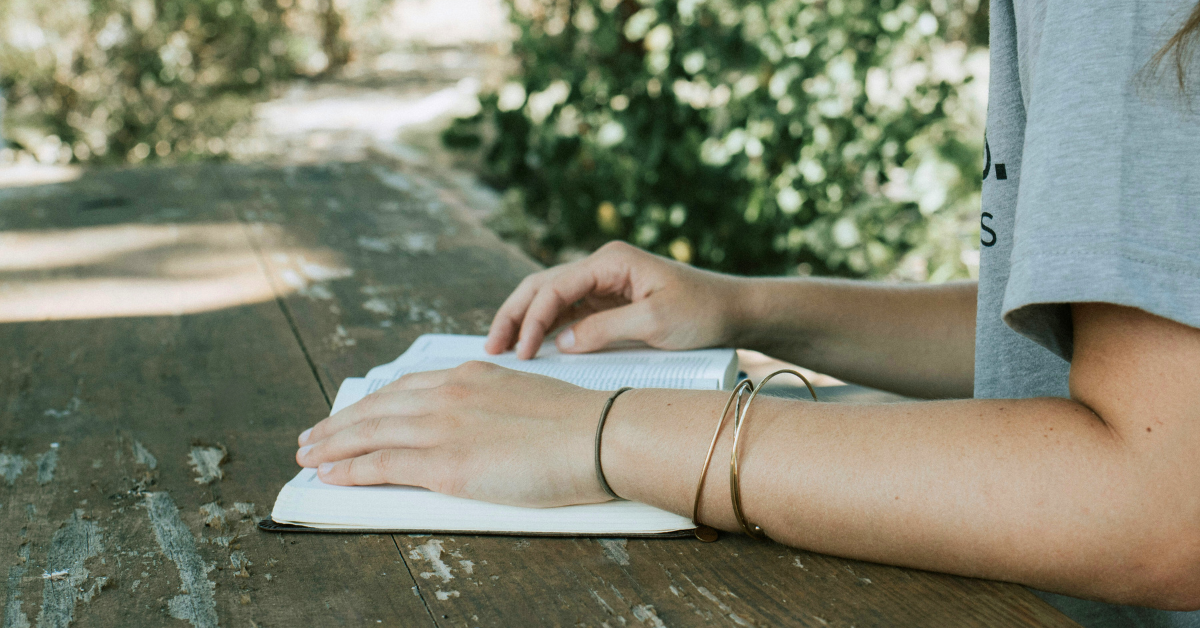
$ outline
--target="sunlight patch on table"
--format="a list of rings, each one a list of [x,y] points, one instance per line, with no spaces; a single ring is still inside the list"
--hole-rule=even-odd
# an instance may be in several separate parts
[[[237,222],[156,225],[127,224],[56,230],[0,232],[0,322],[32,321],[192,314],[268,301],[297,290],[295,283],[276,282],[274,289],[248,239],[245,226]],[[338,269],[343,266],[340,255],[329,250],[285,249],[287,255]],[[300,287],[310,284],[306,276]]]
[[[0,167],[0,188],[25,187],[62,183],[78,180],[82,175],[82,169],[77,166],[46,165],[35,163],[23,163]]]

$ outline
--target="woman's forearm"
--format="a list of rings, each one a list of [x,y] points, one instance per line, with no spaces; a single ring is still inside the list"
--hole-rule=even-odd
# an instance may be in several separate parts
[[[1164,608],[1200,609],[1200,471],[1193,462],[1200,443],[1200,413],[1194,401],[1200,386],[1200,330],[1130,308],[1101,304],[1078,304],[1072,307],[1075,343],[1070,379],[1071,399],[969,400],[870,405],[828,404],[761,398],[749,412],[742,444],[744,508],[749,518],[776,540],[809,549],[868,560],[1022,583],[1061,593]],[[690,514],[694,483],[726,392],[633,391],[618,399],[605,434],[604,465],[611,485],[620,495]],[[703,521],[735,530],[729,498],[728,469],[731,429],[725,428],[702,502]]]
[[[740,297],[734,300],[731,335],[733,343],[849,381],[916,397],[931,398],[967,398],[973,394],[976,288],[974,281],[935,285],[892,285],[854,281],[788,278],[790,279],[740,279]]]
[[[741,454],[745,512],[774,539],[800,547],[863,559],[1017,582],[1067,594],[1174,609],[1200,609],[1200,469],[1194,462],[1199,445],[1200,330],[1132,308],[1096,303],[1073,305],[1074,350],[1070,376],[1071,399],[968,400],[869,405],[829,404],[762,398],[750,409]],[[483,362],[469,362],[453,369],[409,374],[300,434],[297,461],[333,484],[408,484],[467,498],[526,506],[552,506],[598,502],[606,498],[594,467],[597,412],[612,395]],[[727,392],[648,389],[627,392],[615,400],[602,433],[601,463],[610,485],[620,495],[690,516],[696,478]],[[735,530],[729,498],[728,465],[732,434],[725,427],[702,499],[701,521]]]
[[[1200,518],[1193,479],[1157,466],[1147,451],[1122,440],[1088,409],[1068,400],[948,401],[877,405],[820,404],[759,398],[743,433],[741,485],[746,514],[775,540],[798,547],[841,556],[971,576],[1019,582],[1052,591],[1129,603],[1177,606],[1179,563],[1170,555],[1196,536],[1189,527]],[[609,481],[618,494],[690,516],[694,487],[724,393],[645,390],[625,394],[614,407],[605,435],[604,464]],[[718,445],[701,504],[701,520],[729,531],[738,529],[730,504],[728,467],[732,428],[727,426]],[[1174,493],[1189,496],[1164,512]]]

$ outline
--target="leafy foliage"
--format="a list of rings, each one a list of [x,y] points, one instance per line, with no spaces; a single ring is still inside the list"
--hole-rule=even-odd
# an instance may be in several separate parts
[[[512,81],[481,97],[482,113],[459,121],[446,134],[447,144],[469,146],[472,135],[486,138],[484,160],[487,176],[542,227],[531,231],[529,247],[551,262],[564,247],[593,248],[614,237],[702,266],[734,272],[891,276],[934,281],[970,275],[980,179],[987,55],[976,43],[985,37],[986,14],[939,0],[512,0],[512,18],[521,33],[514,46],[520,70]]]
[[[337,37],[341,22],[330,0],[295,4],[289,0],[0,0],[0,71],[8,107],[4,137],[43,162],[89,161],[134,162],[157,157],[210,157],[224,155],[229,131],[248,117],[252,106],[278,78],[320,72],[347,58],[346,45]]]

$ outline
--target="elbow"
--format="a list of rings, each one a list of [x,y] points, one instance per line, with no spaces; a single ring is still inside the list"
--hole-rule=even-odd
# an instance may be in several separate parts
[[[1178,553],[1188,557],[1186,561],[1181,561],[1177,555],[1167,559],[1171,564],[1184,562],[1188,564],[1178,564],[1168,570],[1154,585],[1155,591],[1149,591],[1148,605],[1159,609],[1175,611],[1193,611],[1200,610],[1200,552],[1193,550]]]
[[[1200,611],[1200,532],[1193,523],[1186,534],[1164,534],[1161,528],[1155,530],[1156,540],[1132,544],[1141,548],[1131,560],[1134,566],[1126,572],[1127,579],[1122,583],[1115,583],[1122,591],[1119,602],[1172,611]]]

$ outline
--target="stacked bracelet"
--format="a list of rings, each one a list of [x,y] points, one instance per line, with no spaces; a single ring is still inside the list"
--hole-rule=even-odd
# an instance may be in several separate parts
[[[595,470],[598,481],[605,493],[613,499],[621,499],[611,488],[606,479],[603,471],[601,459],[601,445],[603,429],[610,410],[617,397],[623,393],[633,389],[630,387],[623,387],[614,392],[608,399],[603,408],[597,427],[595,439]]]
[[[731,450],[730,477],[730,488],[733,511],[744,533],[756,539],[767,539],[767,535],[760,526],[750,523],[745,516],[741,503],[740,482],[738,471],[738,446],[743,425],[753,401],[762,390],[767,382],[774,377],[781,374],[791,374],[801,378],[816,402],[817,398],[814,388],[805,376],[797,371],[789,369],[783,369],[774,372],[764,378],[751,394],[740,414],[735,414],[733,442]]]
[[[718,534],[717,530],[699,522],[700,501],[707,472],[722,428],[731,406],[735,406],[734,413],[735,417],[741,412],[741,399],[743,394],[754,389],[751,380],[740,381],[731,394],[720,416],[697,483],[692,516],[692,523],[696,526],[694,532],[696,538],[704,542],[713,542],[717,540]]]
[[[735,386],[720,415],[697,482],[692,515],[696,538],[705,542],[714,542],[718,537],[717,530],[700,522],[699,517],[700,504],[706,476],[726,417],[732,407],[734,411],[734,428],[730,467],[730,492],[734,515],[745,534],[756,539],[767,539],[766,534],[761,527],[748,521],[742,508],[738,459],[739,443],[743,427],[751,406],[768,381],[778,375],[785,374],[795,375],[802,380],[815,401],[817,397],[814,387],[804,375],[797,371],[789,369],[782,369],[774,372],[765,377],[757,387],[748,379],[740,382]],[[621,499],[612,489],[605,478],[601,461],[601,449],[603,429],[609,413],[617,397],[633,388],[625,387],[613,392],[603,407],[597,427],[595,439],[595,469],[598,482],[606,494],[615,499]],[[749,396],[743,406],[742,398],[747,392]]]

